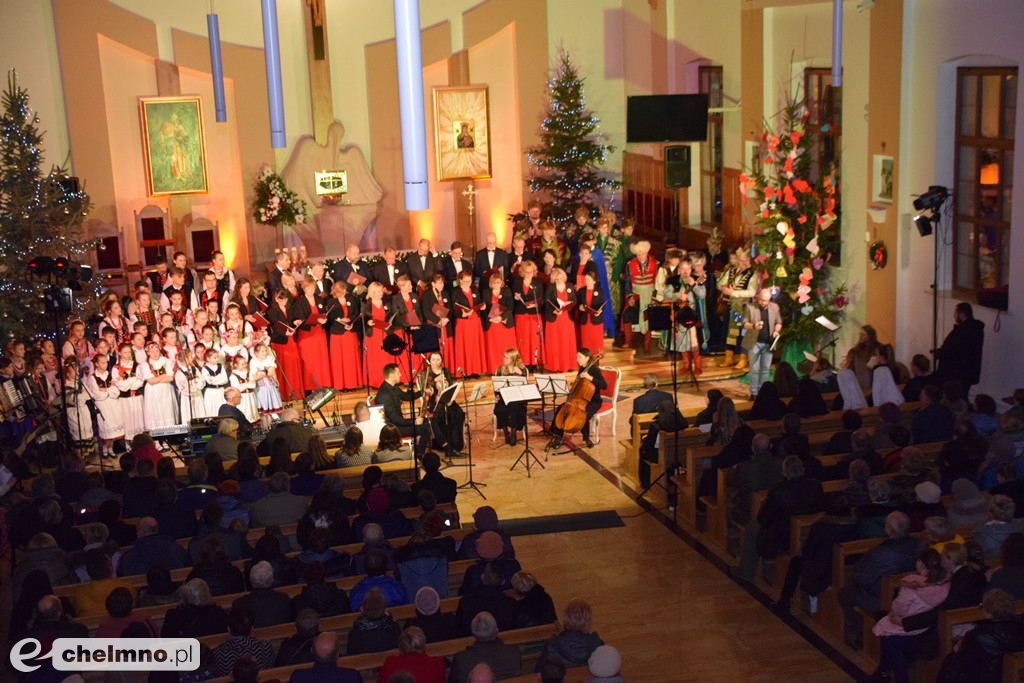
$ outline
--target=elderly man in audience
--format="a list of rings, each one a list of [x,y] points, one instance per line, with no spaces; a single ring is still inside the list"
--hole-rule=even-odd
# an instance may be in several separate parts
[[[363,547],[351,556],[350,573],[356,575],[366,573],[366,560],[369,553],[376,550],[384,553],[388,561],[389,568],[393,569],[394,565],[392,559],[395,549],[387,540],[380,525],[375,523],[363,526],[361,539],[363,543]]]
[[[222,543],[230,561],[234,561],[251,557],[253,551],[244,534],[224,527],[224,510],[220,502],[215,500],[207,504],[203,509],[202,517],[197,529],[197,535],[189,542],[188,551],[194,563],[197,559],[203,542],[208,538],[216,538]]]
[[[473,620],[478,613],[487,612],[497,621],[500,630],[506,630],[514,627],[515,601],[502,590],[503,578],[500,568],[489,562],[484,567],[479,584],[462,593],[456,612],[457,627],[460,635],[464,636],[470,634]]]
[[[451,662],[451,668],[448,683],[469,683],[470,673],[478,664],[483,663],[489,666],[493,673],[493,677],[498,680],[519,676],[521,668],[521,656],[518,647],[504,644],[498,636],[499,628],[494,618],[489,612],[481,612],[472,619],[471,630],[475,641],[464,650],[454,655]]]
[[[975,683],[997,683],[1002,680],[1002,662],[1004,654],[1021,651],[1024,647],[1024,624],[1016,615],[1013,595],[999,589],[990,589],[984,594],[982,605],[986,618],[978,623],[975,628],[966,635],[957,650],[948,655],[941,668],[940,680],[959,681],[971,681]]]
[[[839,588],[838,599],[844,613],[845,636],[847,643],[859,649],[862,643],[862,618],[855,609],[858,605],[872,612],[879,612],[882,577],[889,574],[898,574],[913,571],[919,556],[925,545],[924,540],[909,536],[909,519],[905,513],[897,511],[888,514],[885,529],[887,538],[864,554],[853,567],[850,584]]]
[[[305,513],[307,506],[305,499],[290,492],[290,478],[285,472],[275,472],[271,477],[269,483],[270,493],[251,504],[249,509],[251,524],[253,528],[275,525],[282,525],[297,522]]]
[[[315,610],[309,608],[299,609],[296,615],[295,622],[296,633],[288,637],[281,642],[274,662],[274,667],[290,666],[314,661],[313,648],[314,641],[320,632],[319,623],[319,616]]]
[[[118,565],[118,576],[128,576],[146,574],[151,566],[160,564],[172,570],[190,566],[191,562],[187,551],[168,536],[160,534],[160,528],[156,519],[151,517],[143,517],[136,526],[137,539],[131,548],[124,553]]]
[[[166,638],[195,638],[228,632],[228,614],[223,608],[213,603],[208,585],[201,579],[193,579],[180,587],[178,591],[180,602],[178,606],[170,609],[166,612],[160,635]]]
[[[757,434],[752,441],[752,453],[750,459],[735,466],[726,476],[730,486],[736,489],[732,503],[731,518],[743,526],[750,521],[753,492],[771,489],[784,481],[780,462],[773,458],[770,438],[764,434]]]
[[[362,677],[357,670],[339,666],[337,662],[339,654],[339,645],[337,635],[332,632],[319,634],[313,644],[314,663],[311,668],[300,669],[292,673],[290,679],[291,683],[362,683]]]
[[[274,581],[274,572],[270,562],[262,561],[254,565],[249,575],[249,579],[252,589],[247,595],[237,598],[232,605],[232,610],[244,608],[251,613],[254,626],[258,628],[288,622],[291,616],[291,601],[289,596],[273,589]]]
[[[188,465],[188,481],[185,487],[178,493],[177,502],[193,511],[202,509],[207,503],[216,499],[218,495],[217,487],[209,481],[209,471],[203,459],[195,458]]]
[[[770,561],[789,546],[790,520],[793,515],[808,514],[823,511],[825,500],[821,482],[806,477],[803,463],[798,456],[787,456],[783,462],[782,468],[783,482],[770,489],[755,519],[744,528],[743,545],[739,565],[733,569],[733,575],[742,580],[749,581],[753,579],[759,557]]]
[[[208,454],[216,454],[224,462],[234,462],[238,460],[239,432],[239,422],[234,417],[229,417],[220,421],[217,427],[217,436],[209,441],[205,446],[203,452],[204,457]]]
[[[132,613],[135,600],[131,592],[127,588],[120,587],[114,589],[106,598],[105,605],[109,618],[98,627],[94,635],[97,638],[120,638],[125,628],[134,623],[142,623],[145,627],[149,638],[158,636],[158,630],[149,617],[142,613]]]
[[[868,502],[855,508],[855,512],[858,519],[858,531],[861,538],[881,537],[886,535],[885,529],[890,513],[900,508],[892,498],[890,485],[887,480],[879,479],[868,480]]]
[[[40,641],[58,638],[88,638],[88,628],[83,624],[74,623],[71,616],[65,613],[61,599],[53,595],[41,597],[36,606],[36,617],[35,622],[28,635]],[[61,681],[63,677],[56,679]]]
[[[285,408],[280,414],[280,421],[269,430],[265,438],[257,447],[257,454],[261,456],[270,456],[270,445],[278,438],[284,438],[288,444],[290,453],[303,452],[307,447],[310,436],[314,434],[313,430],[302,425],[300,412],[293,408]]]
[[[1004,495],[995,495],[991,497],[989,509],[989,521],[974,528],[973,540],[979,544],[986,560],[997,559],[1003,543],[1010,534],[1024,532],[1024,523],[1015,520],[1016,505],[1012,499]]]
[[[228,615],[229,637],[212,651],[212,668],[215,676],[225,676],[230,674],[236,661],[244,655],[252,655],[256,660],[262,670],[272,667],[274,663],[274,651],[271,643],[253,638],[254,617],[252,613],[243,606],[234,605]]]
[[[366,402],[360,401],[355,406],[353,412],[354,426],[358,427],[362,433],[363,437],[363,444],[372,450],[377,448],[381,429],[386,423],[377,417],[378,413],[375,413],[370,410]]]

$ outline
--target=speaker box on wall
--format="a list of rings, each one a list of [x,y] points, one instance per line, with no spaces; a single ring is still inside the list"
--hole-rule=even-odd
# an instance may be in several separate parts
[[[664,153],[665,177],[665,186],[669,188],[691,187],[691,147],[686,145],[665,146]]]

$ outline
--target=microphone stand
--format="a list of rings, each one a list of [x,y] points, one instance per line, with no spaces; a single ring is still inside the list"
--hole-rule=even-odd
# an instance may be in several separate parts
[[[466,406],[464,410],[464,415],[467,437],[468,472],[469,476],[468,481],[457,488],[462,489],[470,489],[476,492],[486,501],[486,497],[480,489],[480,487],[486,487],[486,484],[475,482],[473,478],[472,441],[471,425],[468,407],[468,394],[465,389],[468,378],[459,367],[457,370],[462,377],[464,384],[463,394],[466,401]],[[451,427],[449,422],[449,435]]]
[[[537,335],[539,340],[537,349],[538,363],[539,370],[544,373],[544,345],[545,341],[543,311],[543,304],[540,300],[537,293],[537,287],[535,282],[531,282],[531,291],[534,295],[535,313],[537,316]]]
[[[360,304],[360,319],[362,331],[362,357],[364,368],[364,376],[366,387],[367,402],[369,402],[371,387],[369,379],[368,346],[368,342],[366,318],[366,311],[364,307],[365,302]]]

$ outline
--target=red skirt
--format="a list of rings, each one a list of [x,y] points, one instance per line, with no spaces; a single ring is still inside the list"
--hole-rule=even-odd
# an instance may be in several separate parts
[[[456,369],[460,367],[466,375],[487,374],[493,370],[488,367],[488,362],[483,331],[479,317],[474,314],[467,318],[461,317],[456,320],[455,343],[455,357]]]
[[[453,338],[446,328],[443,329],[432,327],[438,335],[439,351],[443,360],[444,366],[454,373],[456,368],[455,351],[455,346]]]
[[[285,402],[303,398],[302,379],[302,364],[298,348],[294,340],[284,344],[271,343],[271,347],[277,359],[277,371],[279,387],[282,399]]]
[[[566,372],[574,370],[578,367],[576,359],[577,350],[574,324],[567,312],[557,317],[555,322],[546,324],[544,334],[544,370],[551,372]]]
[[[499,323],[492,323],[487,331],[485,331],[486,350],[489,373],[493,374],[503,363],[504,354],[507,350],[516,348],[516,338],[515,329],[506,327]]]
[[[382,347],[384,336],[376,332],[374,337],[365,337],[366,352],[364,359],[367,369],[369,385],[373,388],[378,388],[383,382],[383,367],[387,364],[396,362],[394,357],[386,353]]]
[[[539,333],[540,318],[538,314],[516,314],[515,319],[515,333],[519,352],[524,365],[539,365],[541,360],[541,349]]]
[[[307,392],[313,391],[320,387],[329,386],[332,381],[326,335],[322,327],[308,331],[296,330],[295,337],[302,368],[302,387]]]
[[[330,336],[330,359],[332,379],[332,386],[338,390],[356,389],[364,385],[366,381],[363,371],[358,336],[355,332],[350,331],[339,335],[335,334]]]
[[[577,326],[578,348],[586,348],[593,353],[597,353],[603,351],[604,337],[604,330],[602,325],[597,325],[587,322]]]

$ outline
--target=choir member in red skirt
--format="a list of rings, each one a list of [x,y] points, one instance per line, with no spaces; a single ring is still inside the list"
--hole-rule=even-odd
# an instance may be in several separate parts
[[[254,314],[258,313],[263,309],[256,297],[252,292],[251,282],[246,278],[240,278],[237,282],[234,290],[228,297],[228,302],[237,304],[244,319],[252,325],[255,321]]]
[[[453,318],[451,298],[445,289],[445,278],[443,273],[438,272],[431,277],[428,288],[424,292],[421,298],[421,308],[422,316],[426,323],[437,330],[440,351],[445,366],[452,368],[457,367],[455,363],[455,349],[452,337],[452,322]]]
[[[577,323],[578,347],[591,349],[599,353],[603,348],[604,337],[603,332],[603,307],[606,301],[598,279],[596,268],[588,269],[582,267],[584,287],[576,290],[577,306],[575,310]]]
[[[516,347],[524,363],[528,366],[540,366],[542,361],[542,336],[543,332],[541,316],[544,296],[544,287],[536,280],[537,264],[533,261],[523,261],[519,269],[520,277],[515,279],[512,286],[514,304],[515,329],[517,342]]]
[[[357,330],[359,323],[357,319],[360,315],[360,308],[354,297],[348,293],[347,282],[334,282],[330,292],[332,299],[328,300],[328,318],[329,352],[331,364],[332,386],[339,390],[355,389],[365,384],[365,375],[363,369]]]
[[[391,298],[392,309],[395,313],[394,327],[402,337],[407,345],[411,346],[413,342],[410,329],[418,329],[422,323],[422,316],[419,296],[414,292],[411,278],[405,274],[396,277],[395,286],[399,289]],[[408,362],[403,363],[399,362],[402,382],[406,383],[410,382]]]
[[[367,285],[367,298],[362,307],[363,320],[365,325],[364,340],[364,362],[370,386],[377,387],[384,381],[383,369],[386,364],[395,363],[396,359],[383,350],[383,341],[391,330],[394,314],[391,304],[385,300],[383,285],[377,281]]]
[[[545,328],[544,333],[544,369],[550,372],[567,372],[576,368],[576,356],[577,350],[575,328],[572,316],[572,309],[576,303],[575,288],[567,284],[567,275],[562,268],[554,268],[551,273],[552,282],[548,285],[545,296],[544,307]]]
[[[482,324],[484,331],[488,364],[488,370],[492,372],[503,363],[504,357],[508,349],[514,349],[516,345],[513,310],[514,306],[511,290],[504,286],[504,280],[501,274],[495,273],[488,279],[490,288],[482,291],[481,298],[486,307],[482,311]]]
[[[308,393],[330,384],[330,364],[324,327],[327,321],[325,301],[317,295],[317,286],[313,277],[306,277],[302,283],[302,293],[292,305],[291,315],[296,327],[295,338],[303,367],[302,382],[304,391]]]
[[[268,308],[267,317],[270,324],[269,331],[271,338],[271,346],[277,359],[277,370],[280,390],[283,402],[291,401],[302,397],[302,364],[297,346],[293,338],[294,330],[290,331],[285,328],[292,328],[292,319],[290,315],[292,296],[284,289],[279,289],[272,305]]]
[[[482,303],[478,294],[473,290],[472,273],[464,270],[458,276],[459,288],[455,289],[452,294],[456,324],[455,335],[455,352],[456,368],[468,375],[479,375],[491,372],[491,368],[488,364],[483,331],[481,323],[481,313]]]

